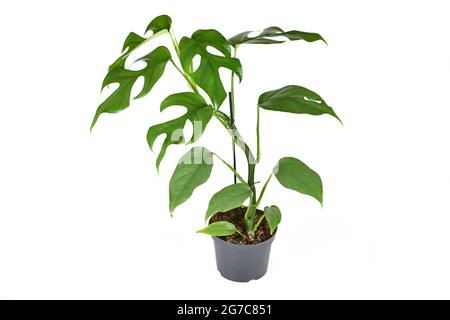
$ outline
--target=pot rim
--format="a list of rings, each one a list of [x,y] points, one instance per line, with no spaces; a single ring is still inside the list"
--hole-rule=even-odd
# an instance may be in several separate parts
[[[237,247],[242,247],[240,248],[247,247],[256,247],[261,245],[270,244],[274,239],[277,233],[278,229],[277,227],[275,231],[271,236],[271,237],[264,241],[259,243],[253,244],[238,244],[229,242],[219,238],[220,237],[214,236],[210,236],[214,239],[212,240],[217,240],[224,243],[224,244]]]

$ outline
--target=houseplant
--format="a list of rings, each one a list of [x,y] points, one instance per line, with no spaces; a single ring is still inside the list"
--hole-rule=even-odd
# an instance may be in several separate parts
[[[198,146],[191,148],[180,160],[173,173],[169,186],[169,208],[170,214],[191,196],[195,189],[209,179],[215,159],[224,164],[234,174],[236,183],[225,187],[212,196],[205,214],[207,226],[197,232],[213,236],[218,268],[222,275],[230,280],[245,281],[262,277],[267,269],[270,247],[281,219],[280,209],[275,205],[265,206],[263,210],[259,209],[267,186],[273,176],[285,187],[313,197],[322,203],[322,184],[320,176],[300,160],[293,157],[281,158],[265,180],[258,193],[255,183],[255,168],[260,159],[259,118],[261,109],[298,114],[320,115],[327,114],[339,119],[331,107],[315,92],[297,85],[290,85],[260,94],[255,112],[257,119],[256,133],[257,137],[256,156],[240,134],[234,122],[234,90],[236,77],[242,81],[242,66],[236,55],[238,47],[249,44],[278,44],[287,41],[303,40],[308,42],[325,41],[319,34],[297,31],[284,31],[277,27],[268,27],[255,36],[250,32],[243,32],[227,40],[222,34],[215,30],[198,30],[189,37],[183,37],[179,42],[173,33],[171,18],[164,14],[152,20],[145,31],[152,35],[142,37],[132,31],[125,40],[122,53],[110,66],[101,88],[116,82],[119,86],[98,108],[92,122],[91,131],[102,113],[115,113],[126,109],[130,104],[132,87],[139,77],[144,77],[143,87],[135,99],[147,95],[163,74],[168,64],[174,67],[188,85],[189,91],[169,95],[160,105],[161,111],[174,105],[186,107],[187,112],[178,118],[149,127],[147,140],[151,150],[157,137],[166,135],[155,163],[158,169],[170,145],[190,144],[198,140],[211,119],[217,120],[226,129],[235,145],[244,152],[247,162],[247,178],[243,177],[237,170],[214,151]],[[144,43],[165,34],[171,38],[174,54],[166,47],[160,46],[137,60],[147,63],[145,67],[139,70],[128,69],[125,64],[130,54]],[[230,115],[226,114],[223,107],[227,94],[219,74],[219,68],[229,69],[231,73],[230,94]],[[183,130],[187,121],[192,123],[195,132],[190,139],[186,139]],[[196,55],[200,56],[200,65],[194,71],[193,60]],[[209,47],[216,49],[220,54],[211,54]]]

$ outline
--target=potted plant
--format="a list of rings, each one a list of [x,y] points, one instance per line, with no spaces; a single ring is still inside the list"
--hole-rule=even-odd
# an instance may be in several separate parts
[[[212,196],[205,214],[207,226],[197,232],[213,236],[218,270],[225,278],[242,282],[260,278],[266,273],[271,245],[282,217],[280,210],[275,204],[262,207],[263,196],[273,176],[285,187],[315,198],[322,204],[322,184],[320,176],[300,160],[293,157],[284,157],[279,160],[272,172],[268,173],[259,191],[255,184],[255,168],[260,159],[259,119],[261,109],[298,114],[320,115],[327,114],[339,119],[332,108],[315,92],[298,85],[290,85],[260,94],[255,112],[257,117],[256,136],[256,156],[242,137],[234,121],[234,89],[236,77],[242,81],[242,65],[236,54],[238,47],[249,44],[278,44],[290,40],[325,41],[319,34],[293,30],[286,32],[277,27],[268,27],[255,36],[250,32],[244,32],[227,39],[216,30],[198,30],[189,37],[183,37],[179,42],[173,33],[171,17],[162,15],[152,20],[145,31],[152,35],[142,36],[132,32],[128,35],[124,43],[122,53],[110,66],[102,87],[118,82],[119,86],[98,108],[91,125],[91,131],[102,113],[114,113],[124,110],[130,105],[132,87],[139,77],[145,78],[142,90],[134,99],[147,95],[163,74],[168,64],[177,70],[188,86],[188,91],[169,95],[160,105],[161,111],[176,105],[186,107],[186,113],[175,119],[149,127],[147,140],[151,150],[157,137],[166,135],[155,163],[158,169],[170,145],[186,145],[198,141],[210,120],[218,121],[230,135],[233,142],[245,155],[247,162],[247,178],[243,177],[238,171],[235,164],[231,165],[214,151],[198,146],[192,148],[181,158],[172,175],[169,186],[169,208],[170,214],[190,197],[196,188],[208,180],[215,160],[225,165],[235,177],[235,183],[224,187]],[[146,62],[146,66],[139,70],[130,70],[124,64],[131,53],[145,43],[164,34],[170,37],[174,51],[173,55],[167,47],[160,46],[137,60]],[[225,113],[223,105],[227,97],[227,92],[219,74],[219,68],[230,69],[231,79],[229,92],[230,114]],[[187,121],[192,123],[195,132],[188,140],[182,131]],[[196,55],[200,56],[200,65],[194,71],[193,60]],[[216,49],[219,53],[211,53],[209,47]]]

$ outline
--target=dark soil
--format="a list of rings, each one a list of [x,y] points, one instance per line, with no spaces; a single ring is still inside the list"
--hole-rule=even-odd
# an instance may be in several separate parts
[[[247,237],[247,239],[242,237],[238,232],[230,236],[218,237],[223,240],[231,243],[244,245],[255,244],[263,242],[267,240],[271,237],[270,230],[267,222],[265,218],[256,231],[254,239],[252,240]],[[217,213],[210,219],[210,223],[221,221],[227,221],[233,223],[239,231],[246,235],[244,215],[246,211],[247,207],[239,207],[223,213]],[[257,209],[255,223],[256,223],[263,214],[262,210]]]

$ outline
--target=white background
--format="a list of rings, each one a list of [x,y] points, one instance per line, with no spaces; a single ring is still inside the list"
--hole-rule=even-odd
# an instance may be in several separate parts
[[[449,9],[444,1],[110,1],[25,1],[3,2],[0,6],[1,66],[0,76],[0,298],[206,298],[213,299],[244,298],[450,298],[450,211],[449,92],[450,80]],[[256,101],[260,93],[289,84],[301,84],[321,94],[343,119],[344,128],[330,116],[315,117],[263,111],[261,115],[262,135],[262,163],[257,169],[258,180],[264,180],[276,161],[285,155],[297,156],[321,174],[324,184],[324,208],[308,197],[282,188],[275,179],[270,183],[263,205],[278,204],[284,218],[273,246],[269,270],[263,279],[242,285],[225,280],[216,272],[212,240],[194,232],[203,226],[203,217],[210,196],[233,180],[227,169],[217,161],[211,179],[169,218],[167,184],[176,163],[187,147],[171,146],[158,174],[154,165],[156,156],[149,151],[145,137],[149,126],[172,118],[182,110],[159,112],[159,102],[172,92],[185,91],[187,86],[171,66],[151,94],[118,115],[103,115],[91,135],[88,127],[98,104],[109,94],[98,92],[108,66],[120,53],[121,44],[130,30],[142,34],[151,18],[164,13],[171,15],[178,38],[201,28],[218,28],[227,38],[242,31],[260,29],[271,25],[321,33],[330,44],[297,42],[271,46],[243,46],[238,53],[244,67],[244,80],[237,89],[237,124],[246,140],[254,147]],[[203,145],[231,160],[230,143],[226,132],[213,121],[197,145]],[[141,54],[160,44],[171,45],[166,35],[152,42]],[[245,176],[245,167],[241,156],[239,167]]]

